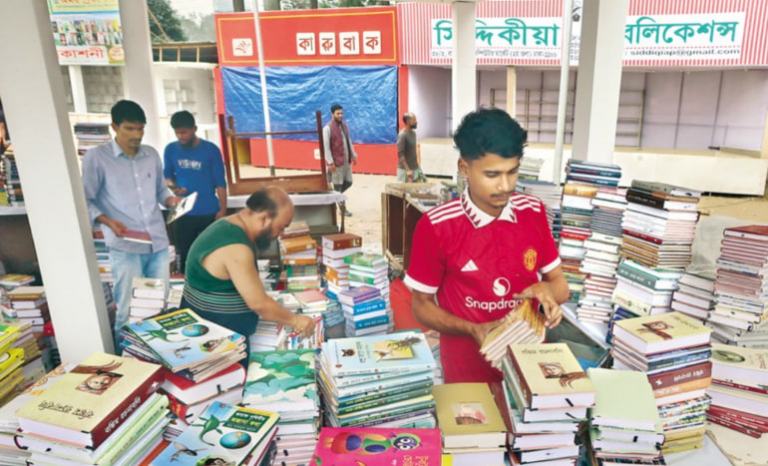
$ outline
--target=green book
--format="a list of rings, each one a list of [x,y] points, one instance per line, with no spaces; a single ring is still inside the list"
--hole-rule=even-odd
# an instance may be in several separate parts
[[[590,419],[593,426],[601,426],[650,432],[662,433],[655,399],[652,388],[645,373],[641,372],[612,370],[596,368],[591,368],[586,372],[596,389],[595,407],[590,410]]]
[[[378,265],[384,264],[386,260],[383,255],[377,254],[371,254],[359,253],[354,255],[348,256],[343,259],[346,264],[368,267],[374,267]]]

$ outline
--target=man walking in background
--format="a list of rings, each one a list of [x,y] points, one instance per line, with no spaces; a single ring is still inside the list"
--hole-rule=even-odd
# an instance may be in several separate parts
[[[180,270],[184,272],[188,251],[198,235],[216,220],[225,216],[227,208],[227,194],[222,155],[218,147],[209,141],[199,138],[196,134],[197,129],[193,115],[187,111],[179,111],[171,116],[171,125],[175,132],[178,141],[168,144],[164,154],[164,174],[168,187],[178,196],[187,196],[196,191],[197,197],[193,209],[173,223],[173,234],[180,261]]]
[[[354,150],[346,123],[343,120],[343,108],[340,104],[335,104],[331,107],[332,119],[324,128],[323,133],[325,158],[333,185],[335,190],[343,193],[351,187],[353,181],[351,165],[357,163],[357,155]],[[352,216],[351,212],[345,209],[344,211],[346,216]]]
[[[419,158],[416,131],[418,122],[415,114],[411,113],[407,113],[403,115],[404,128],[399,132],[397,141],[398,157],[397,178],[399,183],[425,182],[426,180],[419,166]]]

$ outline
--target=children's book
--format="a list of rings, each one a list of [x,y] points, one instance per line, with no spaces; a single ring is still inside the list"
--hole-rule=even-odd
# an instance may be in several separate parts
[[[355,338],[337,339],[330,340],[322,344],[323,356],[327,364],[327,368],[333,377],[340,377],[381,373],[391,373],[400,375],[431,370],[435,369],[435,361],[431,350],[423,334],[419,332],[401,332],[399,333]]]
[[[439,429],[400,429],[378,428],[337,428],[327,427],[322,429],[311,463],[316,466],[400,466],[409,465],[440,466],[442,453],[441,433]]]
[[[244,465],[249,457],[260,458],[269,446],[276,432],[275,428],[279,418],[278,414],[271,412],[245,408],[214,401],[197,420],[178,437],[155,459],[149,464],[153,466],[167,466],[171,465],[186,466],[211,465]]]
[[[281,351],[257,352],[251,353],[243,401],[243,406],[266,408],[277,412],[292,411],[312,411],[318,409],[318,396],[315,375],[315,349],[297,349]]]

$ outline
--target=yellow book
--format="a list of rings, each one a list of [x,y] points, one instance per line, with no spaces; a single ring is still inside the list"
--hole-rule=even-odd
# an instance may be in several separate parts
[[[4,353],[8,348],[10,348],[20,335],[19,328],[15,326],[0,325],[0,354]]]
[[[667,442],[673,442],[682,439],[686,439],[703,436],[706,432],[706,427],[702,426],[699,428],[693,429],[691,430],[683,429],[679,432],[676,430],[669,431],[665,431],[665,437]]]
[[[703,440],[698,442],[686,445],[678,446],[672,448],[668,448],[662,445],[662,454],[666,455],[688,451],[703,448]]]
[[[513,345],[509,347],[509,354],[515,371],[519,378],[522,391],[532,409],[546,409],[584,407],[594,406],[595,394],[595,387],[589,379],[567,345],[563,343],[533,345]]]
[[[10,374],[24,363],[24,350],[11,348],[3,354],[0,354],[0,382],[3,382],[5,378],[9,376]]]
[[[617,321],[614,326],[614,337],[641,354],[648,355],[704,345],[709,343],[712,330],[690,317],[678,312],[647,316]]]
[[[750,385],[768,385],[768,349],[753,349],[720,344],[716,343],[712,345],[712,376],[714,379],[730,381],[748,381]]]
[[[452,466],[453,464],[453,459],[452,455],[448,454],[443,454],[442,457],[441,462],[441,466]]]
[[[506,445],[506,426],[487,383],[459,383],[435,386],[433,390],[439,426],[443,434],[443,445],[444,449],[469,448],[495,448]]]
[[[23,379],[22,367],[16,367],[0,384],[0,400],[2,400],[17,388],[20,383]]]

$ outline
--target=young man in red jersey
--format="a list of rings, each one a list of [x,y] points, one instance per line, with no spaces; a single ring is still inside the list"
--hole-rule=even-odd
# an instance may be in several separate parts
[[[557,249],[549,228],[543,203],[536,197],[514,192],[527,133],[506,112],[496,109],[483,109],[466,115],[453,138],[460,153],[459,174],[467,179],[467,190],[462,196],[427,212],[418,223],[414,233],[410,263],[405,282],[413,291],[412,308],[415,318],[424,325],[440,332],[443,371],[447,383],[501,381],[502,374],[490,366],[479,352],[479,347],[488,332],[498,325],[500,320],[528,297],[541,303],[549,329],[555,327],[563,317],[560,305],[568,299],[568,286],[563,274]]]

